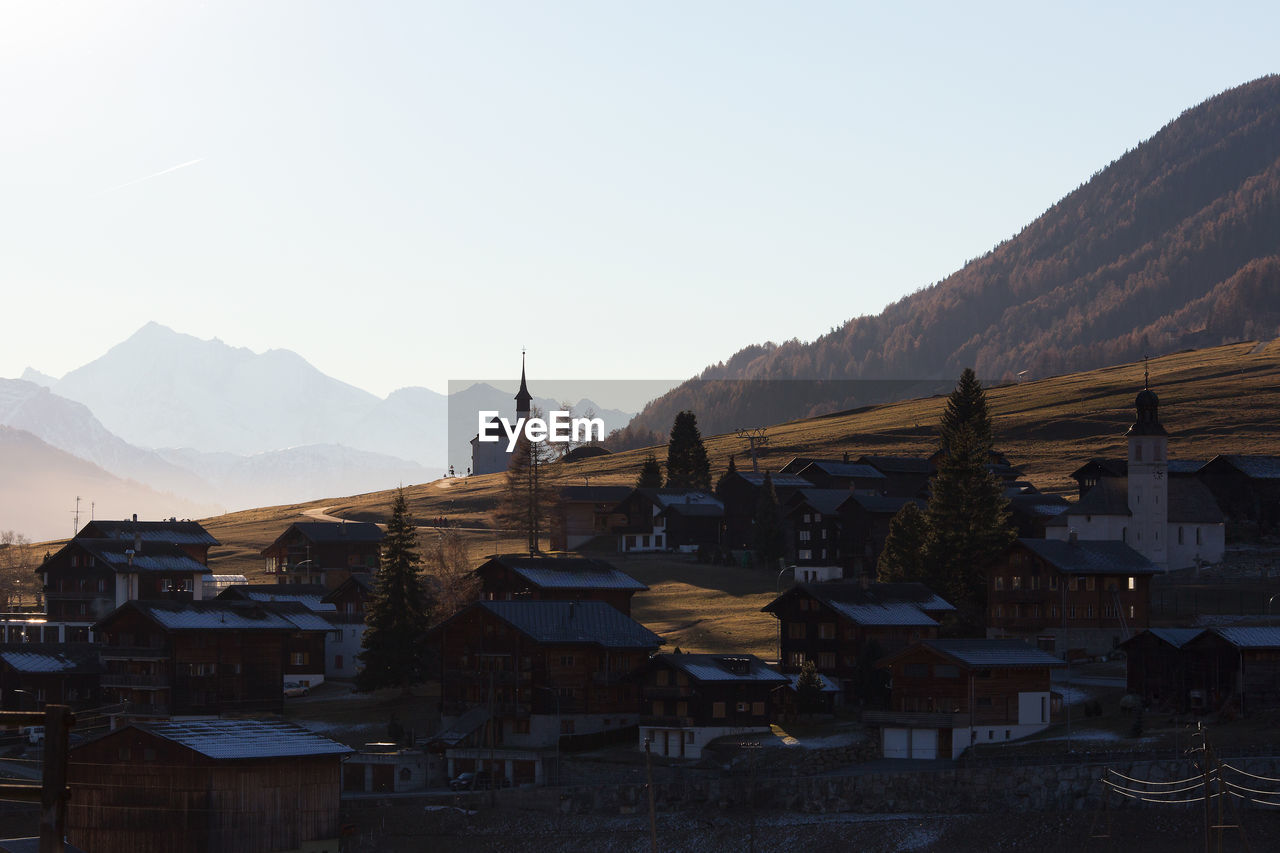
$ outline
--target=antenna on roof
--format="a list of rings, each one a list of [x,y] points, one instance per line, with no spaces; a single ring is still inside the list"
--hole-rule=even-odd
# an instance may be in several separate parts
[[[77,495],[75,499],[76,503],[76,507],[73,513],[73,521],[74,527],[73,532],[73,536],[79,533],[79,518],[81,497]]]
[[[1149,389],[1149,356],[1144,356],[1144,389]]]

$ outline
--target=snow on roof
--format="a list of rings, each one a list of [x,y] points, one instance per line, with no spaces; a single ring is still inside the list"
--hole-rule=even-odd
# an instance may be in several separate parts
[[[278,757],[351,754],[355,751],[349,747],[290,723],[272,720],[205,720],[199,721],[148,723],[133,723],[136,728],[177,743],[211,758],[220,759],[271,758]]]
[[[936,626],[938,623],[921,610],[919,605],[903,602],[873,603],[857,603],[834,601],[828,601],[827,605],[857,624],[868,625]]]
[[[264,606],[252,603],[247,606],[224,601],[210,602],[132,601],[125,606],[133,606],[169,630],[302,630],[331,631],[334,627],[322,617],[293,602],[277,602]]]
[[[4,662],[16,670],[23,672],[41,672],[45,673],[62,672],[73,670],[80,666],[81,662],[61,652],[3,651],[0,655]]]
[[[691,677],[702,682],[720,681],[759,682],[775,682],[781,685],[787,681],[787,677],[775,671],[754,655],[746,654],[668,654],[658,656],[659,659],[686,672]],[[735,665],[739,665],[742,671],[735,671]]]
[[[498,563],[536,586],[543,588],[645,590],[649,588],[605,561],[578,556],[560,555],[497,555],[476,571],[482,571],[491,563]]]
[[[263,602],[292,602],[300,604],[313,612],[322,611],[336,611],[336,605],[330,602],[323,602],[320,594],[304,594],[290,595],[285,593],[271,592],[261,592],[247,589],[243,592],[249,600]]]
[[[1030,666],[1060,667],[1065,665],[1062,660],[1044,651],[1019,640],[985,639],[926,639],[922,644],[973,667]]]

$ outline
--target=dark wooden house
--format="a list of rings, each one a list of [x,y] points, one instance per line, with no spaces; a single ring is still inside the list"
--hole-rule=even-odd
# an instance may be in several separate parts
[[[48,703],[67,705],[75,709],[100,705],[100,678],[102,667],[96,647],[90,644],[58,644],[24,643],[0,645],[0,706],[9,711],[38,710]]]
[[[779,619],[781,666],[784,672],[797,672],[806,661],[813,661],[818,671],[836,680],[849,693],[855,692],[854,684],[872,674],[875,659],[921,640],[937,636],[938,618],[955,608],[920,583],[884,583],[836,582],[796,584],[762,609]]]
[[[495,775],[516,782],[543,782],[561,741],[593,736],[600,741],[634,734],[639,708],[639,687],[635,676],[662,642],[657,636],[605,601],[525,600],[482,600],[433,628],[428,636],[433,656],[440,664],[442,727],[438,742],[444,750],[450,774],[489,767]]]
[[[634,490],[628,486],[606,485],[561,487],[550,538],[550,548],[554,551],[567,551],[577,549],[595,537],[611,535],[614,528],[623,521],[615,507]]]
[[[752,655],[665,654],[654,656],[643,675],[639,741],[641,749],[648,740],[653,753],[667,757],[695,759],[702,757],[702,748],[718,737],[756,732],[769,732],[781,706],[780,690],[790,685],[789,679]]]
[[[1141,631],[1119,645],[1127,657],[1127,691],[1142,698],[1143,704],[1157,710],[1183,712],[1190,710],[1190,691],[1187,660],[1188,656],[1184,650],[1187,643],[1204,632],[1202,628],[1158,628]]]
[[[490,601],[527,601],[544,600],[567,601],[601,601],[611,605],[624,614],[630,615],[633,594],[649,588],[604,560],[568,553],[548,554],[506,554],[493,556],[475,570],[481,582],[481,598]]]
[[[1217,712],[1228,706],[1243,715],[1280,709],[1280,627],[1216,627],[1203,632],[1185,643],[1182,649],[1185,659],[1190,710],[1205,713]]]
[[[270,545],[262,551],[267,573],[276,576],[280,583],[319,584],[331,590],[353,574],[373,575],[380,566],[380,551],[384,533],[377,524],[366,522],[333,522],[309,521],[293,523]]]
[[[618,541],[618,550],[624,553],[652,551],[696,551],[701,547],[715,547],[720,544],[724,517],[724,507],[721,501],[707,492],[692,489],[632,489],[615,509],[621,520],[613,529]]]
[[[224,850],[251,853],[292,850],[339,853],[341,762],[353,749],[284,721],[226,720],[131,724],[71,749],[67,778],[71,793],[66,815],[67,840],[93,853],[217,853]]]
[[[129,601],[94,626],[100,637],[100,655],[104,668],[100,683],[110,699],[128,704],[127,713],[142,716],[172,716],[234,712],[282,711],[284,681],[307,679],[323,662],[323,643],[330,626],[322,617],[295,603],[278,603],[268,606],[253,602],[150,602]]]
[[[891,696],[888,710],[864,712],[863,722],[880,726],[883,755],[887,758],[954,758],[972,744],[1003,742],[1031,735],[1049,726],[1055,710],[1051,686],[1051,670],[1066,664],[1053,656],[1023,642],[1006,640],[963,639],[926,640],[887,656],[876,664],[891,673]]]
[[[814,459],[794,473],[810,482],[813,487],[820,489],[836,489],[870,495],[878,495],[883,493],[887,486],[887,477],[871,465],[855,463],[845,460]]]
[[[842,514],[842,506],[854,497],[849,490],[832,488],[808,488],[795,491],[782,508],[790,553],[796,566],[837,566],[844,569],[851,546]]]
[[[1280,456],[1264,455],[1240,455],[1231,454],[1215,456],[1197,472],[1198,478],[1209,488],[1222,511],[1230,521],[1254,526],[1261,532],[1274,532],[1280,525]]]
[[[988,637],[1024,639],[1047,651],[1062,655],[1073,653],[1093,655],[1108,653],[1133,633],[1149,627],[1150,580],[1160,569],[1125,543],[1117,541],[1072,541],[1020,538],[988,570]]]
[[[886,479],[881,493],[885,496],[903,498],[927,498],[929,490],[929,481],[937,470],[929,458],[889,456],[865,455],[856,460],[857,464],[868,465],[883,474]]]
[[[715,495],[724,505],[723,533],[721,540],[722,546],[729,549],[750,549],[753,544],[753,534],[758,505],[766,477],[766,472],[749,472],[732,467],[716,484]],[[796,490],[814,487],[811,482],[796,474],[768,474],[781,508]],[[781,509],[778,518],[781,523]]]

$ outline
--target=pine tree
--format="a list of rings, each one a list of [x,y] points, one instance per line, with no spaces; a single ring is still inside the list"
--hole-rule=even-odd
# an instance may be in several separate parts
[[[698,489],[706,491],[710,489],[710,469],[705,447],[697,425],[696,417],[692,411],[685,410],[677,414],[673,422],[668,445],[666,488],[679,489]]]
[[[410,516],[403,490],[397,490],[381,554],[381,565],[367,609],[366,627],[359,656],[363,669],[357,674],[357,687],[362,691],[394,686],[408,687],[423,678],[426,666],[426,639],[429,605],[420,573],[416,528]]]
[[[517,532],[527,542],[528,554],[539,553],[541,537],[551,531],[551,517],[558,501],[558,494],[550,467],[551,459],[547,441],[531,442],[522,435],[512,453],[506,474],[506,485],[493,516],[496,526]]]
[[[993,445],[993,428],[983,387],[972,368],[965,368],[949,397],[941,421],[941,448],[946,454],[962,426],[968,425],[980,445],[989,453]]]
[[[987,467],[988,448],[967,423],[952,436],[948,452],[940,459],[925,517],[929,531],[927,550],[927,576],[934,579],[932,589],[955,604],[954,628],[960,635],[981,635],[986,623],[987,595],[985,570],[1013,541],[1016,535],[1009,521],[1009,505],[999,482]]]
[[[929,537],[929,527],[925,516],[915,502],[908,502],[891,519],[886,539],[877,564],[877,579],[881,582],[921,582],[928,583],[926,554]]]
[[[811,714],[821,708],[823,683],[818,674],[814,660],[805,660],[801,667],[796,687],[797,701],[800,712]]]
[[[779,513],[779,504],[770,474],[766,471],[757,502],[753,531],[752,545],[757,557],[767,565],[775,567],[776,561],[784,554],[784,534]]]
[[[661,467],[654,454],[650,452],[644,459],[641,470],[636,482],[636,488],[661,488],[663,483]]]

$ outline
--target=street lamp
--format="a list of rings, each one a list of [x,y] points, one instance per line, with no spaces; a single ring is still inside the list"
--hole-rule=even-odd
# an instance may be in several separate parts
[[[788,571],[792,572],[793,580],[796,567],[795,565],[791,565],[782,568],[777,574],[775,589],[775,599],[780,596],[780,584],[782,575]],[[778,665],[781,669],[783,663],[781,651],[781,631],[782,621],[781,617],[775,614],[778,620],[778,630],[777,628]]]
[[[1277,597],[1280,597],[1280,593],[1274,594],[1268,599],[1267,606],[1267,621],[1270,626],[1271,623],[1271,612],[1272,604]]]

